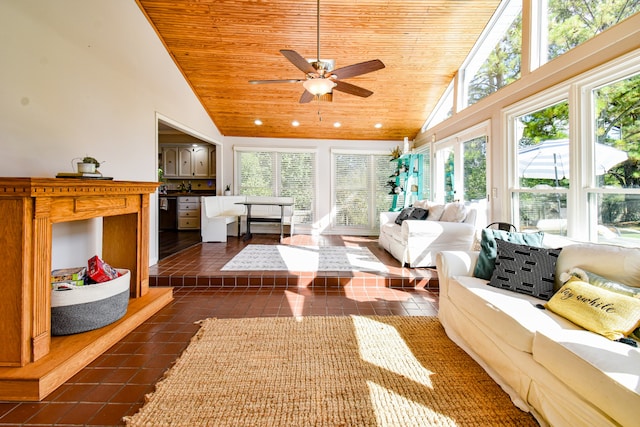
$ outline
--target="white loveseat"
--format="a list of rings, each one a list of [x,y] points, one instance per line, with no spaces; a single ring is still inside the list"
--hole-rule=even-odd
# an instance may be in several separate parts
[[[260,219],[265,219],[269,222],[279,222],[281,218],[281,207],[276,205],[268,205],[270,203],[293,203],[292,197],[246,196],[207,196],[201,198],[201,234],[203,242],[227,242],[227,236],[234,234],[229,224],[237,223],[237,237],[241,232],[243,217],[246,225],[247,208],[245,202],[257,203],[252,206],[251,214],[254,222],[260,222]],[[290,227],[290,235],[293,235],[294,227],[293,206],[285,206],[283,224]],[[260,205],[259,203],[267,203],[267,205]]]
[[[400,225],[395,222],[400,212],[380,212],[380,229],[378,241],[379,245],[391,254],[404,266],[405,264],[412,268],[436,266],[436,254],[443,250],[470,250],[473,244],[476,228],[475,224],[477,212],[475,208],[463,206],[464,211],[461,217],[457,217],[458,221],[444,221],[440,220],[444,214],[445,205],[436,205],[438,211],[436,214],[433,205],[429,206],[428,202],[423,203],[419,201],[414,203],[414,207],[425,207],[430,212],[426,220],[406,220]],[[454,207],[454,204],[448,205]]]
[[[542,425],[574,427],[578,426],[639,425],[638,409],[640,405],[640,350],[629,345],[611,340],[582,328],[548,310],[542,310],[535,305],[546,302],[530,296],[488,286],[486,280],[472,277],[479,252],[470,251],[443,251],[436,256],[439,281],[439,318],[449,337],[475,359],[510,396],[515,405],[523,410],[531,412]],[[557,288],[561,272],[577,267],[630,286],[640,287],[640,248],[625,248],[616,246],[581,243],[565,246],[558,257],[555,271]]]

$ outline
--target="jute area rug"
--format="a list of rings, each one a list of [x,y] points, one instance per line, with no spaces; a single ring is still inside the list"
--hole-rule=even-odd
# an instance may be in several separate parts
[[[252,271],[256,270],[309,272],[322,271],[365,271],[386,272],[387,268],[382,264],[368,248],[352,246],[306,246],[284,245],[268,245],[252,244],[247,246],[223,267],[221,271]]]
[[[138,413],[125,419],[129,426],[451,426],[536,426],[534,419],[514,406],[508,397],[471,358],[447,338],[437,318],[386,316],[374,317],[339,317],[267,318],[204,320],[191,343]]]

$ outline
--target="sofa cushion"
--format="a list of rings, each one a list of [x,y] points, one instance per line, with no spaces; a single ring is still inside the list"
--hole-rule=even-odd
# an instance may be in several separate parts
[[[474,276],[486,280],[490,280],[495,266],[495,260],[497,252],[497,248],[496,239],[499,239],[518,244],[525,244],[531,246],[541,247],[544,233],[540,232],[532,233],[512,232],[490,229],[482,229],[481,234],[481,249],[479,254],[479,258],[474,270]]]
[[[640,406],[640,350],[624,344],[612,341],[583,329],[578,330],[561,330],[540,332],[535,335],[533,346],[533,358],[586,401],[597,402],[597,406],[619,424],[629,426],[638,424],[638,416],[636,408]]]
[[[466,218],[467,212],[467,207],[463,203],[455,202],[446,204],[442,215],[439,221],[452,222],[462,222]]]
[[[561,249],[549,249],[524,245],[515,244],[499,239],[497,239],[497,256],[495,262],[495,267],[489,285],[495,287],[529,295],[545,300],[549,300],[553,294],[554,289],[556,261]]]
[[[448,298],[453,301],[458,308],[468,314],[469,317],[491,329],[502,340],[517,350],[531,353],[535,331],[540,330],[551,330],[564,328],[573,329],[580,329],[575,324],[547,310],[541,310],[535,306],[541,301],[533,297],[487,286],[484,280],[468,276],[457,276],[449,280],[447,294]]]
[[[617,293],[591,285],[575,278],[568,281],[549,301],[546,305],[550,310],[587,329],[613,340],[622,338],[630,334],[640,324],[640,299]]]

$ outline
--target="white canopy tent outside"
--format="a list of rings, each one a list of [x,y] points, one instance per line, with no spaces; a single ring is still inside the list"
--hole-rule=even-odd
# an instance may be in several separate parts
[[[518,176],[525,178],[552,179],[556,181],[569,177],[569,139],[561,140],[549,140],[533,146],[526,147],[520,150],[518,155],[519,171]],[[596,165],[596,175],[602,175],[612,167],[628,159],[627,153],[610,146],[605,145],[597,142],[595,155]]]

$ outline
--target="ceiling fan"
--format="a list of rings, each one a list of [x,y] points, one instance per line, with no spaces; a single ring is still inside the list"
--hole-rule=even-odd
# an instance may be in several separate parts
[[[303,83],[304,91],[299,101],[301,103],[307,103],[314,99],[331,101],[333,92],[335,90],[361,97],[368,97],[374,93],[370,90],[345,82],[342,79],[358,76],[385,68],[383,62],[377,59],[359,63],[339,68],[333,70],[333,61],[320,59],[320,0],[317,0],[317,53],[316,60],[308,60],[294,50],[284,49],[279,52],[284,56],[295,66],[305,74],[305,79],[258,80],[252,80],[248,83],[255,84],[278,83]]]

